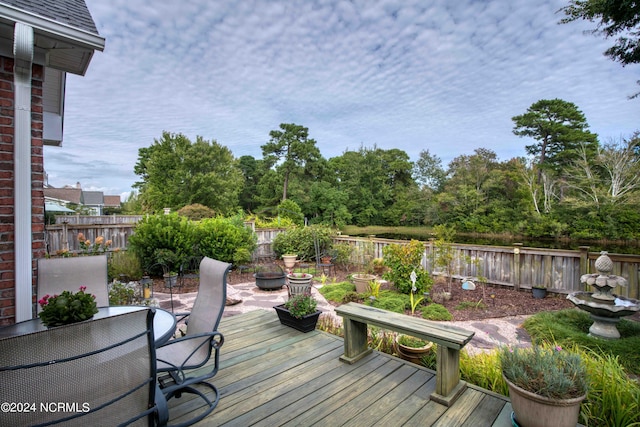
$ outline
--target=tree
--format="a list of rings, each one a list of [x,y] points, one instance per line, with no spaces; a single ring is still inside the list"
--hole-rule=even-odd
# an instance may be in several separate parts
[[[429,150],[422,150],[419,155],[419,159],[416,161],[413,174],[418,184],[431,190],[437,192],[441,190],[446,178],[446,173],[442,166],[442,162],[439,157],[430,153]]]
[[[577,156],[583,145],[587,152],[587,156],[591,158],[595,156],[598,148],[597,135],[588,131],[588,125],[585,117],[575,104],[558,99],[551,100],[540,100],[530,106],[524,114],[511,118],[515,125],[513,131],[514,135],[531,137],[539,142],[525,147],[527,153],[535,157],[539,166],[538,175],[538,183],[542,178],[542,169],[551,170],[560,175],[561,168],[571,163]]]
[[[612,140],[601,148],[593,162],[589,162],[585,155],[576,161],[570,170],[569,181],[570,186],[577,190],[578,194],[584,196],[597,210],[604,202],[614,205],[624,203],[640,186],[640,158],[637,152],[640,141],[637,133],[629,139]]]
[[[606,50],[605,54],[613,60],[618,61],[625,65],[635,63],[640,63],[640,2],[629,0],[571,0],[569,5],[561,9],[567,17],[559,22],[566,23],[581,19],[599,23],[593,33],[603,34],[607,38],[622,34],[613,46]]]
[[[133,172],[142,177],[141,181],[135,183],[134,187],[140,190],[140,198],[146,210],[158,211],[166,207],[177,209],[190,204],[199,203],[225,215],[236,210],[238,206],[238,195],[242,191],[243,177],[230,150],[214,141],[209,142],[198,136],[194,144],[185,135],[163,132],[163,136],[149,147],[139,148],[139,157]]]
[[[319,150],[316,146],[316,141],[308,138],[308,128],[293,123],[289,124],[284,123],[279,125],[281,130],[274,130],[269,133],[271,138],[269,142],[261,146],[264,159],[268,165],[277,166],[282,172],[284,177],[282,199],[287,200],[287,192],[291,175],[295,169],[304,167],[307,162],[312,162],[320,159],[320,154]],[[283,162],[278,165],[279,161]]]
[[[244,177],[244,184],[242,193],[240,195],[240,205],[243,210],[250,211],[256,210],[257,205],[257,199],[256,194],[258,190],[258,185],[261,179],[265,174],[263,161],[255,159],[253,156],[246,155],[240,157],[238,164],[241,171]]]

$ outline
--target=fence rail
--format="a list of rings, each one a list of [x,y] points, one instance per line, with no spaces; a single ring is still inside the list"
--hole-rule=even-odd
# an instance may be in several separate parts
[[[545,249],[524,247],[520,245],[508,246],[494,246],[463,244],[452,244],[455,255],[452,272],[454,278],[472,278],[482,276],[490,284],[527,289],[535,285],[543,285],[555,292],[564,293],[586,290],[580,282],[580,275],[596,272],[594,264],[600,253],[590,252],[588,247],[582,247],[578,250]],[[79,251],[78,233],[82,232],[85,237],[93,241],[99,236],[103,236],[105,240],[112,240],[111,249],[126,249],[129,237],[133,234],[135,223],[116,223],[76,224],[66,223],[46,226],[46,240],[48,253],[53,254],[62,250],[73,252]],[[383,257],[383,247],[393,243],[403,244],[408,242],[403,240],[342,236],[336,236],[333,244],[342,243],[351,246],[351,264],[363,265],[370,259]],[[630,298],[640,298],[640,255],[617,254],[608,254],[613,262],[613,274],[627,278],[628,286],[615,289],[614,293]],[[275,259],[272,243],[276,235],[285,229],[255,229],[258,245],[253,255],[255,262]],[[425,248],[422,261],[422,267],[436,275],[445,275],[443,269],[434,266],[435,244],[431,241],[423,243]]]

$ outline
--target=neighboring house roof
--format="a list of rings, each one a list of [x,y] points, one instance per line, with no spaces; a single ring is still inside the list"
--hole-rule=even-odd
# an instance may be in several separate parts
[[[104,206],[107,207],[120,207],[121,205],[121,200],[120,196],[106,195],[104,197]]]
[[[82,190],[78,188],[48,188],[46,187],[43,189],[45,197],[66,201],[70,203],[78,204],[78,205],[82,203]]]
[[[0,3],[4,3],[15,7],[65,24],[70,26],[79,28],[91,33],[98,34],[97,29],[84,0],[58,0],[54,1],[48,0],[2,0]]]
[[[104,205],[104,197],[103,192],[99,191],[82,191],[82,200],[84,205],[89,206],[100,206]]]

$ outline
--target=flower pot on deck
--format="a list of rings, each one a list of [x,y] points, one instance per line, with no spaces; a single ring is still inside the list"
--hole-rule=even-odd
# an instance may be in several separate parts
[[[284,304],[279,305],[274,307],[281,323],[282,324],[293,328],[306,333],[314,330],[316,326],[321,311],[319,309],[314,313],[309,314],[299,319],[292,316],[289,311],[285,308]]]
[[[516,422],[521,426],[532,427],[575,427],[578,422],[581,402],[586,398],[586,394],[577,398],[565,399],[554,399],[541,396],[523,389],[512,383],[503,376],[509,388],[509,396],[514,413]]]

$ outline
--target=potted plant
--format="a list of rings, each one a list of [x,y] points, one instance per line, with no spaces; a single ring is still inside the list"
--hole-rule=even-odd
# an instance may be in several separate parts
[[[369,290],[369,282],[377,280],[377,276],[375,274],[365,273],[356,273],[351,276],[356,289],[356,293],[365,293]]]
[[[311,294],[311,282],[313,278],[313,275],[306,273],[299,273],[291,273],[287,274],[287,285],[290,297],[300,294]]]
[[[285,254],[281,256],[285,267],[289,269],[291,269],[295,267],[296,262],[297,258],[297,254]]]
[[[575,427],[578,421],[581,403],[586,397],[588,383],[586,370],[579,355],[563,350],[559,345],[554,348],[537,346],[527,348],[519,348],[503,347],[499,352],[502,374],[509,388],[509,395],[514,412],[515,419],[519,425],[538,427]]]
[[[533,286],[532,287],[532,294],[534,298],[539,299],[545,298],[547,293],[547,289],[545,285],[535,285]]]
[[[429,353],[434,343],[404,334],[398,334],[394,341],[396,353],[403,359],[418,364],[420,364],[422,357]]]
[[[170,288],[176,285],[178,273],[174,270],[180,266],[182,259],[177,253],[170,249],[157,249],[154,254],[156,262],[162,267],[163,272],[163,276],[165,280],[165,286]]]
[[[317,310],[317,301],[309,294],[302,294],[293,296],[285,303],[274,307],[282,324],[296,329],[303,332],[309,332],[315,329],[321,311]]]
[[[59,295],[50,296],[48,295],[43,296],[38,302],[42,308],[39,316],[43,324],[48,327],[58,326],[82,321],[90,319],[98,312],[98,310],[94,295],[85,293],[86,287],[81,286],[79,291],[75,293],[65,290]]]

